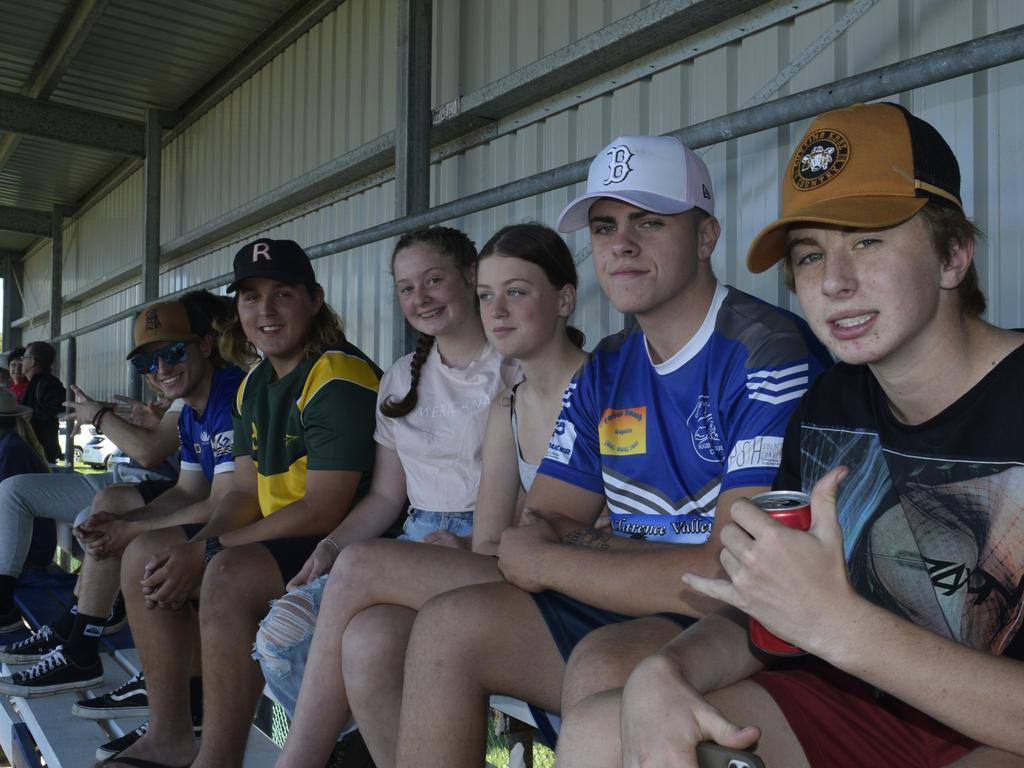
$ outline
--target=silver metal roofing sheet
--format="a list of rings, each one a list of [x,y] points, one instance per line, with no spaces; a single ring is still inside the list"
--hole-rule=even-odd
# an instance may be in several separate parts
[[[293,4],[292,0],[219,0],[215,4],[193,0],[112,0],[52,97],[54,101],[141,120],[146,108],[176,109],[277,19]]]
[[[54,34],[68,4],[65,0],[0,0],[0,90],[18,92],[25,86],[33,72],[39,59],[45,55],[47,45]]]

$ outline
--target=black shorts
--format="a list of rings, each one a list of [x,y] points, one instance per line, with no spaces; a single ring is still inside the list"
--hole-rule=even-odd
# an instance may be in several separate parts
[[[284,583],[289,581],[298,573],[323,537],[295,537],[255,542],[264,546],[275,560]],[[190,539],[203,528],[205,524],[186,524],[181,526],[186,535]]]
[[[163,493],[172,488],[176,485],[176,481],[170,480],[143,480],[135,485],[142,499],[144,505],[147,505]]]

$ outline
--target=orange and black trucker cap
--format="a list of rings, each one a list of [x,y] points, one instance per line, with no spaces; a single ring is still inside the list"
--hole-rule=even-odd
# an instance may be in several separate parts
[[[785,240],[790,225],[808,223],[859,229],[880,229],[898,225],[911,218],[932,198],[962,208],[959,167],[951,148],[933,126],[894,103],[858,104],[817,116],[793,154],[782,188],[782,213],[779,219],[761,231],[753,241],[746,260],[752,273],[765,271],[785,256]]]
[[[154,342],[192,341],[199,338],[186,306],[182,302],[173,300],[155,303],[143,308],[135,321],[133,329],[133,346],[127,357],[130,361],[145,345]]]

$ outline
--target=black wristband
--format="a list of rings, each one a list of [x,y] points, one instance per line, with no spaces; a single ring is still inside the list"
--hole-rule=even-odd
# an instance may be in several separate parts
[[[205,570],[210,561],[220,552],[224,549],[224,547],[217,536],[206,538],[205,543],[205,552],[203,560],[203,569]]]
[[[101,423],[104,416],[112,410],[109,406],[103,406],[98,410],[93,418],[91,423],[97,430],[101,430]]]

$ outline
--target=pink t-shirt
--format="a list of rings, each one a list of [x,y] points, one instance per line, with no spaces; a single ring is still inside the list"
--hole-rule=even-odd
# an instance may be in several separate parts
[[[406,474],[407,495],[412,506],[419,509],[442,512],[473,511],[480,480],[482,447],[490,403],[497,394],[521,378],[518,361],[500,356],[488,342],[474,360],[464,368],[451,368],[442,362],[435,344],[421,370],[416,408],[402,418],[385,417],[378,408],[390,395],[399,400],[409,391],[412,353],[403,357],[384,373],[380,383],[375,438],[378,443],[397,452]]]

